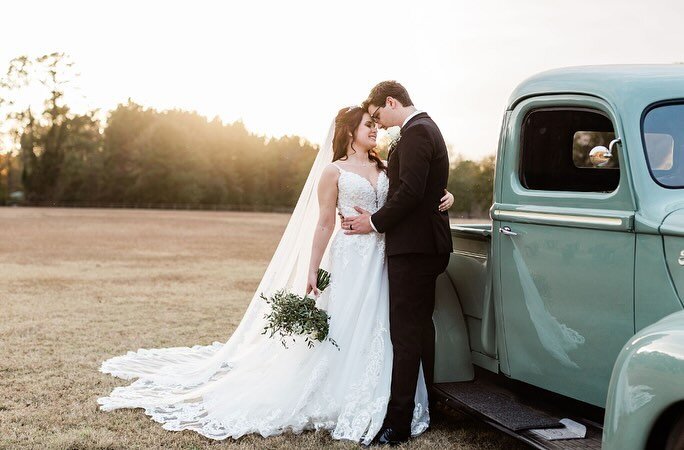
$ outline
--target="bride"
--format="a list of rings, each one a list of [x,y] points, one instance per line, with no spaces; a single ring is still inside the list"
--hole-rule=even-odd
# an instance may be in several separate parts
[[[392,349],[389,332],[389,296],[384,234],[346,235],[339,227],[338,215],[355,215],[355,205],[374,213],[386,202],[388,187],[385,163],[375,154],[377,127],[363,108],[354,106],[340,110],[311,170],[290,221],[260,284],[239,326],[227,342],[203,346],[140,350],[103,361],[100,371],[125,379],[138,379],[130,385],[116,388],[108,396],[97,399],[101,410],[108,411],[121,408],[144,408],[146,414],[169,430],[192,430],[211,439],[238,438],[250,432],[266,437],[289,431],[328,429],[334,439],[346,439],[369,444],[382,425],[390,395],[392,364]],[[340,350],[325,340],[310,350],[302,340],[284,349],[279,340],[262,335],[268,306],[258,294],[270,295],[284,288],[301,295],[312,291],[317,297],[317,305],[327,310],[330,317],[329,336],[335,340]],[[422,433],[429,425],[426,383],[420,370],[411,429],[412,436]],[[320,294],[316,288],[316,272],[320,266],[331,273],[331,285]],[[435,208],[446,209],[453,203],[453,197],[448,191]]]

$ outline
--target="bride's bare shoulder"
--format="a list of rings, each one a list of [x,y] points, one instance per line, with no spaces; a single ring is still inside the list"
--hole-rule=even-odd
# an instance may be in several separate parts
[[[331,182],[336,183],[340,173],[340,169],[334,164],[330,162],[323,170],[321,176],[321,181],[327,182]]]
[[[333,164],[329,164],[323,168],[318,184],[318,191],[319,199],[327,199],[331,202],[333,202],[337,195],[339,171]]]
[[[333,163],[329,163],[324,169],[323,172],[323,176],[333,176],[333,174],[336,178],[338,176],[340,172],[340,168],[337,164]]]

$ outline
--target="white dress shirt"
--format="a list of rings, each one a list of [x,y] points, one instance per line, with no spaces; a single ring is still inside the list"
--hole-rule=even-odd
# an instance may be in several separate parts
[[[411,119],[415,116],[423,112],[424,111],[418,110],[417,110],[414,112],[405,119],[401,126],[402,129],[408,122]],[[372,221],[373,220],[369,218],[369,221],[372,229],[376,232],[378,232],[374,225]]]

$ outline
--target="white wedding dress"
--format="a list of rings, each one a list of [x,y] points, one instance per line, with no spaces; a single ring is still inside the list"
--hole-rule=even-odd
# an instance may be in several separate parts
[[[334,439],[346,439],[368,444],[381,427],[389,401],[393,357],[389,331],[389,295],[384,235],[376,233],[361,235],[346,235],[338,229],[331,242],[326,256],[332,282],[316,302],[331,315],[329,333],[339,346],[339,350],[329,342],[317,343],[311,350],[301,341],[284,348],[279,340],[253,331],[263,329],[263,303],[251,305],[238,329],[226,344],[158,349],[143,349],[107,360],[101,366],[101,371],[126,379],[139,378],[130,385],[114,389],[109,396],[97,399],[101,409],[106,411],[122,408],[144,408],[146,414],[169,430],[193,430],[211,439],[237,438],[249,433],[257,433],[265,437],[289,431],[299,433],[305,430],[328,430]],[[344,215],[355,215],[354,205],[374,212],[385,203],[388,187],[387,175],[380,173],[375,189],[369,180],[355,173],[341,170],[339,177],[338,209]],[[413,436],[422,433],[429,425],[426,388],[421,368],[418,382],[412,428]],[[302,278],[300,289],[306,284]]]

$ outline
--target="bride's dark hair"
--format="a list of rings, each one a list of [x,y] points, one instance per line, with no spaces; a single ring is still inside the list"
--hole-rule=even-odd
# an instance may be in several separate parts
[[[333,150],[333,162],[339,160],[347,160],[347,146],[353,141],[353,137],[361,122],[361,120],[366,111],[362,108],[357,106],[342,108],[338,113],[335,119],[335,124],[334,135],[332,144]],[[374,161],[379,169],[386,170],[386,168],[382,161],[378,156],[375,149],[369,149],[368,154],[369,160]],[[352,143],[352,150],[355,150]]]

